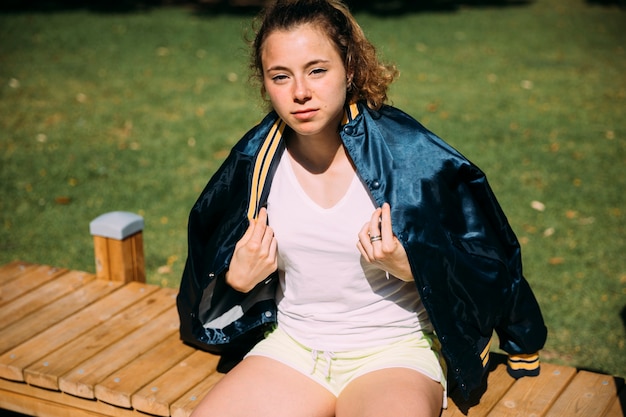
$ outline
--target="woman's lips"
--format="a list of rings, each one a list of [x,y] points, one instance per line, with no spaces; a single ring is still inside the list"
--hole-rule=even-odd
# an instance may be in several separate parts
[[[307,120],[311,118],[317,113],[317,109],[304,109],[306,110],[302,110],[294,112],[293,111],[293,115],[296,119],[301,120]]]

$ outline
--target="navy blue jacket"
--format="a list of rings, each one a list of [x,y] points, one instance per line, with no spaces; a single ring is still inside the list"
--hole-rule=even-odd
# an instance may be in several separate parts
[[[499,337],[501,348],[509,354],[509,371],[513,376],[536,375],[539,371],[538,351],[543,347],[547,333],[538,304],[522,272],[520,246],[483,173],[463,156],[408,115],[390,106],[374,111],[359,103],[347,107],[340,132],[341,138],[362,182],[378,205],[388,202],[391,207],[393,231],[405,248],[417,287],[440,342],[449,368],[448,378],[457,384],[465,396],[479,386],[488,363],[490,341],[495,330]],[[275,291],[278,275],[274,273],[248,293],[237,292],[225,283],[225,276],[237,241],[243,236],[249,222],[266,203],[273,174],[284,149],[282,137],[285,125],[273,111],[237,143],[224,163],[213,176],[191,210],[188,227],[189,251],[177,302],[181,323],[181,338],[188,343],[222,356],[220,371],[226,371],[239,361],[276,321]]]

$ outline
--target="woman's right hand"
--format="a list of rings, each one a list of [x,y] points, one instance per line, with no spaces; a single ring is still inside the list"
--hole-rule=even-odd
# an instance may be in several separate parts
[[[226,273],[226,282],[234,289],[241,292],[248,292],[277,269],[277,243],[272,229],[267,223],[267,212],[266,208],[261,208],[258,217],[250,221],[250,225],[243,236],[236,244],[229,269]]]

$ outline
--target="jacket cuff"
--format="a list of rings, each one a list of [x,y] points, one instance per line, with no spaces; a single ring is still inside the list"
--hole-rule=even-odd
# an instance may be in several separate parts
[[[540,364],[538,352],[531,354],[525,354],[509,355],[507,363],[507,371],[513,378],[517,379],[526,376],[538,376],[540,372]]]

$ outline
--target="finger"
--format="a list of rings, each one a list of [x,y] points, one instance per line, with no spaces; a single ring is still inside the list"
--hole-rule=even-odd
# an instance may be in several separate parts
[[[277,268],[278,264],[278,260],[277,241],[274,235],[273,229],[268,226],[263,240],[263,248],[266,248],[266,262],[270,265],[270,269],[273,271]]]
[[[381,208],[377,208],[372,215],[372,216],[369,223],[369,233],[370,239],[377,236],[380,236],[380,224]]]
[[[270,242],[269,254],[269,258],[273,260],[274,264],[277,264],[278,257],[277,253],[277,241],[274,235],[272,230]]]
[[[372,244],[370,240],[370,222],[368,222],[363,225],[358,235],[357,247],[365,259],[370,263],[373,256],[373,251]]]
[[[382,242],[388,244],[393,242],[394,238],[392,227],[391,216],[391,211],[389,203],[384,203],[381,210],[381,218],[380,227],[382,238]]]
[[[364,242],[369,241],[369,235],[370,237],[369,231],[370,227],[369,226],[369,222],[366,222],[361,229],[358,234],[359,241]]]
[[[254,219],[249,219],[249,224],[244,234],[241,238],[237,243],[238,246],[241,245],[245,244],[252,236],[254,231],[256,220]]]
[[[265,229],[264,234],[262,238],[262,244],[263,248],[267,248],[268,252],[271,250],[272,243],[274,242],[274,234],[273,230],[270,226],[266,226]]]
[[[267,226],[267,211],[264,206],[259,212],[258,216],[254,222],[254,228],[252,238],[253,239],[259,242],[262,242]]]
[[[371,263],[372,262],[370,256],[366,250],[365,249],[360,239],[357,243],[357,247],[363,258],[369,263]],[[371,243],[369,246],[371,247]]]
[[[265,225],[267,224],[268,216],[266,207],[262,207],[259,211],[259,213],[256,219],[256,222]]]

